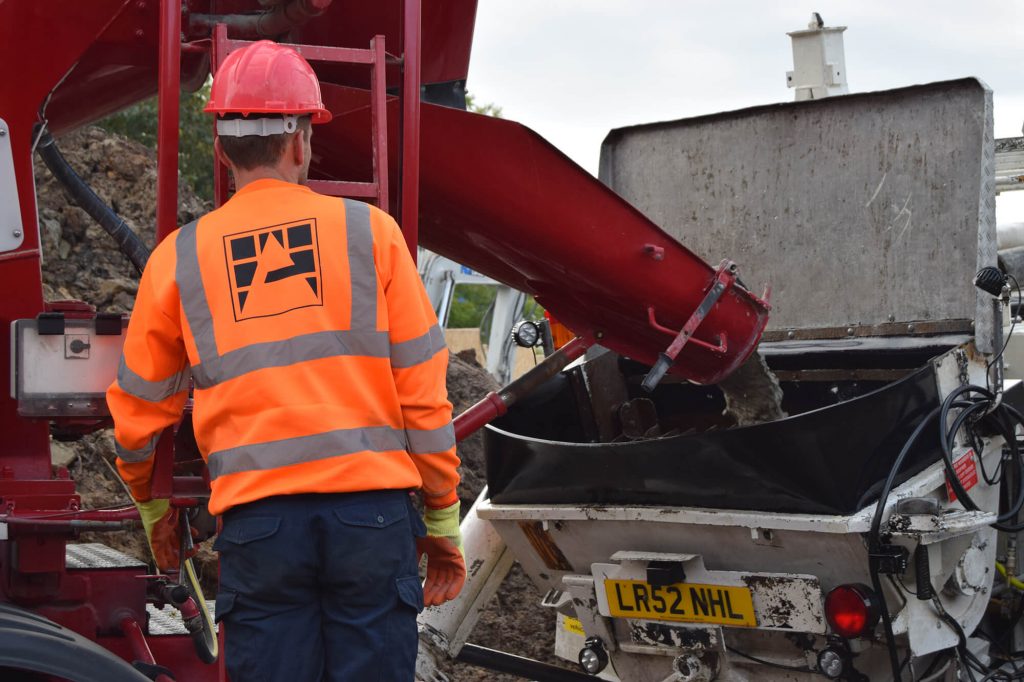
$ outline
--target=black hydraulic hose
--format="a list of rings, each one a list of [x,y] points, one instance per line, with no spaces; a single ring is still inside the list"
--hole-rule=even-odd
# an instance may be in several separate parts
[[[38,143],[38,151],[48,169],[69,194],[77,205],[87,212],[117,243],[120,249],[129,259],[141,275],[151,252],[138,236],[91,188],[70,165],[60,152],[49,132],[44,132]]]

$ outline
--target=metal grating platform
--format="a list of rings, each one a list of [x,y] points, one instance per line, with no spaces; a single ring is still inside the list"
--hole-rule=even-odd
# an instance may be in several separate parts
[[[123,569],[128,568],[138,569],[142,573],[147,572],[147,565],[135,558],[100,543],[83,543],[81,544],[69,544],[66,548],[66,565],[69,570]],[[149,618],[148,634],[157,636],[166,635],[187,635],[188,633],[177,610],[169,604],[160,609],[151,604],[146,605]],[[211,614],[215,617],[215,600],[207,600],[207,606]]]
[[[188,633],[181,619],[180,613],[170,605],[166,605],[163,609],[157,609],[154,605],[148,604],[147,609],[149,617],[148,634],[153,636],[170,635],[187,635]],[[207,605],[212,617],[216,617],[214,600],[208,600]]]
[[[113,569],[138,568],[144,572],[148,569],[145,563],[135,558],[102,544],[96,543],[84,543],[80,544],[68,544],[66,548],[66,565],[69,570],[82,569]]]

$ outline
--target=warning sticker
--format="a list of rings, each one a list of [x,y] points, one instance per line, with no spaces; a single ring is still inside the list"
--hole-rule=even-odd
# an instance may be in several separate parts
[[[978,483],[978,476],[974,453],[974,449],[969,449],[961,456],[953,461],[953,468],[958,480],[965,491],[968,491]],[[956,495],[947,477],[946,486],[947,494],[950,501],[953,502],[957,500]]]
[[[568,632],[582,636],[586,636],[582,623],[576,618],[569,616],[563,616],[563,628]]]

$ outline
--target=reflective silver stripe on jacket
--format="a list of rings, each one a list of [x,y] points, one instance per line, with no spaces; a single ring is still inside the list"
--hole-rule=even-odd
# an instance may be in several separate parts
[[[235,350],[193,367],[192,372],[198,388],[208,388],[218,383],[233,379],[255,370],[273,367],[283,367],[302,362],[339,356],[388,357],[389,347],[387,332],[337,331],[322,331],[298,336],[282,341],[256,343]]]
[[[431,430],[406,429],[406,436],[408,444],[408,453],[413,454],[432,454],[446,451],[456,445],[456,441],[453,423],[449,422],[446,426]]]
[[[200,363],[206,362],[218,357],[218,353],[212,317],[201,274],[197,250],[197,221],[193,221],[180,229],[176,242],[177,259],[175,276],[180,298],[196,347]]]
[[[226,475],[250,471],[265,470],[367,451],[377,452],[402,451],[406,449],[404,433],[400,430],[385,426],[335,430],[306,436],[235,447],[211,453],[208,459],[208,466],[211,479]]]
[[[435,324],[430,330],[421,336],[399,343],[392,343],[390,349],[391,363],[393,368],[408,368],[422,363],[430,359],[445,347],[445,339],[443,330]]]
[[[115,440],[115,450],[117,457],[126,462],[133,463],[144,461],[152,455],[156,447],[158,441],[163,431],[162,430],[154,435],[148,443],[141,448],[134,450],[128,450],[124,448]]]
[[[205,389],[260,369],[287,366],[312,360],[341,356],[388,357],[390,350],[387,332],[378,332],[376,328],[377,308],[377,278],[373,252],[373,238],[368,204],[345,199],[346,227],[351,285],[352,307],[350,330],[324,331],[277,341],[252,344],[221,355],[218,351],[211,312],[202,279],[196,240],[196,222],[182,228],[176,241],[177,253],[176,278],[184,311],[192,332],[200,362],[191,369],[197,387]]]
[[[164,380],[156,381],[146,380],[128,367],[124,355],[122,354],[117,374],[117,384],[123,390],[134,397],[151,402],[159,402],[180,392],[187,389],[190,372],[188,368],[181,371]]]
[[[350,328],[354,330],[377,330],[377,278],[373,250],[373,237],[370,221],[370,208],[368,204],[350,199],[344,199],[348,256],[351,285],[351,313]]]
[[[310,462],[367,451],[373,452],[406,451],[411,454],[430,454],[445,451],[456,445],[453,424],[449,424],[443,427],[431,430],[408,429],[404,431],[385,426],[342,429],[311,435],[241,446],[211,453],[208,459],[208,465],[211,478],[238,473],[270,469]]]

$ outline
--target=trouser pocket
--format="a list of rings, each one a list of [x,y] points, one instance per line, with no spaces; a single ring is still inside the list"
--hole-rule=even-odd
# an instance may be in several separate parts
[[[301,513],[289,515],[285,509],[281,516],[263,515],[245,516],[239,515],[225,520],[223,529],[215,544],[221,558],[221,588],[216,597],[216,617],[225,633],[224,658],[231,682],[322,682],[324,653],[320,633],[320,609],[315,568],[315,539],[311,534],[306,516]]]
[[[219,590],[216,596],[215,607],[215,622],[219,623],[226,618],[231,613],[234,608],[237,595],[233,592],[223,590]]]
[[[407,606],[412,608],[417,614],[423,611],[424,605],[424,601],[422,585],[419,575],[409,577],[395,579],[399,600]]]

